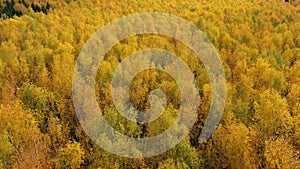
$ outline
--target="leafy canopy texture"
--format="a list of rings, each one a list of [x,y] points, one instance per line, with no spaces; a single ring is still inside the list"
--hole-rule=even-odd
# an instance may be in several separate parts
[[[168,168],[231,168],[235,169],[246,168],[300,168],[299,150],[300,150],[300,11],[299,0],[289,3],[279,0],[239,0],[198,1],[156,0],[121,1],[113,0],[44,0],[0,0],[0,168],[139,168]],[[78,121],[72,102],[72,80],[76,59],[83,46],[92,34],[106,24],[123,16],[141,12],[161,12],[173,14],[186,19],[203,31],[218,52],[225,69],[227,81],[227,96],[225,110],[220,124],[213,135],[206,143],[198,144],[198,138],[210,108],[211,88],[205,67],[192,50],[179,41],[165,36],[146,34],[129,37],[118,43],[108,51],[99,67],[96,79],[95,92],[100,111],[107,122],[119,132],[130,137],[141,138],[158,135],[170,127],[178,117],[181,97],[178,85],[170,75],[158,70],[146,70],[137,74],[130,83],[130,90],[128,94],[134,107],[140,111],[148,110],[151,105],[148,96],[153,89],[160,89],[165,93],[167,100],[165,109],[160,117],[150,123],[137,123],[124,118],[116,109],[112,100],[111,81],[119,64],[131,54],[144,49],[153,48],[165,49],[179,56],[191,69],[197,83],[201,98],[197,120],[188,136],[172,149],[155,157],[136,159],[124,158],[110,153],[97,146],[86,134]],[[90,65],[93,59],[84,59],[81,64]],[[91,116],[85,119],[92,123],[95,117]],[[113,37],[113,32],[104,38],[109,39]],[[115,75],[126,78],[126,74]],[[82,102],[83,107],[90,107]]]

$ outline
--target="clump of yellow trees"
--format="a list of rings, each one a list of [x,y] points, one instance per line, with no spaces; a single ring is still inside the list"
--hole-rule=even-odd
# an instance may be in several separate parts
[[[46,1],[26,0],[20,1],[8,0],[0,2],[1,19],[0,24],[0,168],[170,168],[300,168],[300,12],[300,8],[283,1],[219,0],[198,1],[156,0],[151,1],[143,0],[124,1],[110,0]],[[86,135],[76,117],[72,102],[72,76],[77,56],[85,43],[94,32],[105,24],[123,16],[140,12],[165,12],[185,18],[201,29],[215,46],[225,68],[227,81],[227,97],[225,110],[220,124],[214,134],[206,143],[198,144],[197,139],[201,130],[209,109],[211,94],[208,76],[204,67],[191,50],[179,41],[158,35],[139,35],[128,38],[119,43],[108,52],[98,71],[96,90],[98,103],[110,124],[123,134],[135,137],[149,137],[160,133],[169,127],[177,117],[177,113],[180,102],[178,87],[175,81],[163,72],[150,70],[139,73],[131,83],[132,91],[130,95],[134,105],[141,110],[145,109],[148,103],[147,96],[149,90],[158,86],[167,92],[168,104],[163,116],[147,125],[142,125],[129,122],[118,113],[113,104],[110,91],[111,79],[118,64],[133,52],[148,48],[160,48],[168,50],[181,57],[194,72],[201,97],[198,119],[189,135],[174,148],[158,156],[141,159],[133,159],[116,156],[100,148]],[[5,6],[14,3],[12,8]]]

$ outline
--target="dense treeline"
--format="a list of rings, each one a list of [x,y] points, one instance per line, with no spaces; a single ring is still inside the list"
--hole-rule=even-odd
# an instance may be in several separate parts
[[[233,0],[199,1],[188,0],[181,2],[175,0],[167,1],[162,0],[148,1],[101,1],[95,0],[74,2],[70,1],[61,2],[17,1],[0,1],[0,10],[6,3],[36,4],[41,10],[35,10],[29,5],[21,15],[16,14],[8,15],[0,21],[0,168],[78,168],[82,167],[93,168],[300,168],[300,20],[300,6],[296,7],[282,1],[237,1]],[[190,49],[180,42],[163,36],[153,35],[139,35],[127,38],[110,50],[98,70],[96,90],[99,105],[109,123],[121,133],[135,137],[148,137],[160,133],[169,127],[177,117],[180,100],[178,87],[175,81],[163,72],[150,70],[139,73],[131,83],[132,91],[130,95],[134,106],[143,111],[150,102],[146,99],[150,89],[159,87],[167,93],[168,105],[162,117],[146,125],[136,124],[125,119],[116,111],[111,97],[110,82],[119,63],[133,52],[152,47],[166,49],[180,56],[191,68],[197,78],[201,97],[198,119],[188,137],[171,150],[158,156],[141,159],[132,159],[116,156],[100,148],[85,134],[76,117],[72,103],[72,76],[77,56],[85,43],[92,34],[106,23],[129,14],[152,11],[170,13],[185,18],[204,31],[218,51],[226,72],[227,82],[227,97],[225,110],[220,124],[210,140],[203,144],[197,144],[197,139],[209,109],[211,89],[205,68]],[[48,5],[47,13],[41,9]]]
[[[50,6],[49,2],[43,2],[28,0],[1,0],[0,3],[0,17],[5,19],[6,18],[11,18],[14,16],[20,16],[26,14],[30,11],[37,12],[42,12],[46,14],[50,8]]]

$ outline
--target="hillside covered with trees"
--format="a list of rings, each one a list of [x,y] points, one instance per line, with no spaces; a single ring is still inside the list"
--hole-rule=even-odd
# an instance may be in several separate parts
[[[182,1],[172,0],[127,0],[123,1],[111,0],[62,0],[58,1],[22,0],[0,0],[0,168],[142,168],[173,169],[178,168],[230,168],[234,169],[247,168],[300,168],[300,7],[283,1],[249,0],[186,0]],[[114,106],[111,96],[111,80],[117,67],[127,56],[142,49],[153,48],[165,49],[181,57],[191,69],[195,75],[201,97],[198,118],[188,136],[172,149],[160,155],[147,158],[125,158],[110,153],[102,149],[89,138],[77,119],[72,100],[72,78],[77,57],[87,40],[100,28],[106,24],[123,16],[142,12],[158,12],[169,13],[186,19],[203,31],[216,48],[224,66],[227,82],[227,94],[225,110],[218,128],[207,142],[199,144],[197,139],[207,116],[211,98],[211,88],[205,67],[191,50],[181,42],[164,36],[148,34],[133,36],[125,39],[110,49],[98,70],[95,89],[98,104],[107,120],[117,131],[132,137],[150,137],[158,134],[170,127],[178,115],[180,96],[177,84],[168,74],[154,70],[143,71],[136,76],[131,83],[131,99],[137,110],[145,110],[149,104],[147,96],[152,89],[160,88],[167,94],[168,102],[163,115],[158,119],[147,124],[139,124],[128,121],[119,114]]]

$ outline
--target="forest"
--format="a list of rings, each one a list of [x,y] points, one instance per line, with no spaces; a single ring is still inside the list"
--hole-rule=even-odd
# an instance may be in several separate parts
[[[206,168],[249,169],[263,168],[272,169],[300,169],[300,5],[299,1],[286,2],[282,0],[168,0],[77,0],[0,0],[0,168],[7,169],[14,168],[27,169],[68,168],[109,169],[122,168],[150,169],[154,168],[165,169],[187,168],[198,169]],[[136,138],[151,137],[163,132],[171,126],[177,117],[180,104],[180,92],[176,81],[166,73],[151,69],[139,73],[130,83],[130,97],[135,109],[144,110],[149,106],[148,94],[152,90],[158,88],[165,92],[167,100],[166,109],[158,119],[146,124],[134,123],[126,119],[116,110],[111,94],[111,81],[118,65],[134,52],[150,48],[158,48],[167,50],[179,56],[190,68],[195,76],[201,98],[196,121],[188,135],[172,149],[156,156],[144,158],[129,158],[116,155],[105,150],[96,144],[86,133],[79,121],[74,108],[72,90],[72,79],[77,58],[88,39],[99,29],[110,22],[128,15],[143,12],[159,12],[171,14],[185,19],[202,30],[215,48],[223,64],[226,76],[226,104],[220,123],[211,137],[205,142],[199,144],[197,140],[205,122],[210,107],[211,97],[211,87],[209,77],[204,66],[191,49],[179,41],[165,36],[149,34],[131,36],[121,41],[108,51],[98,69],[95,88],[98,105],[109,124],[122,134]]]

